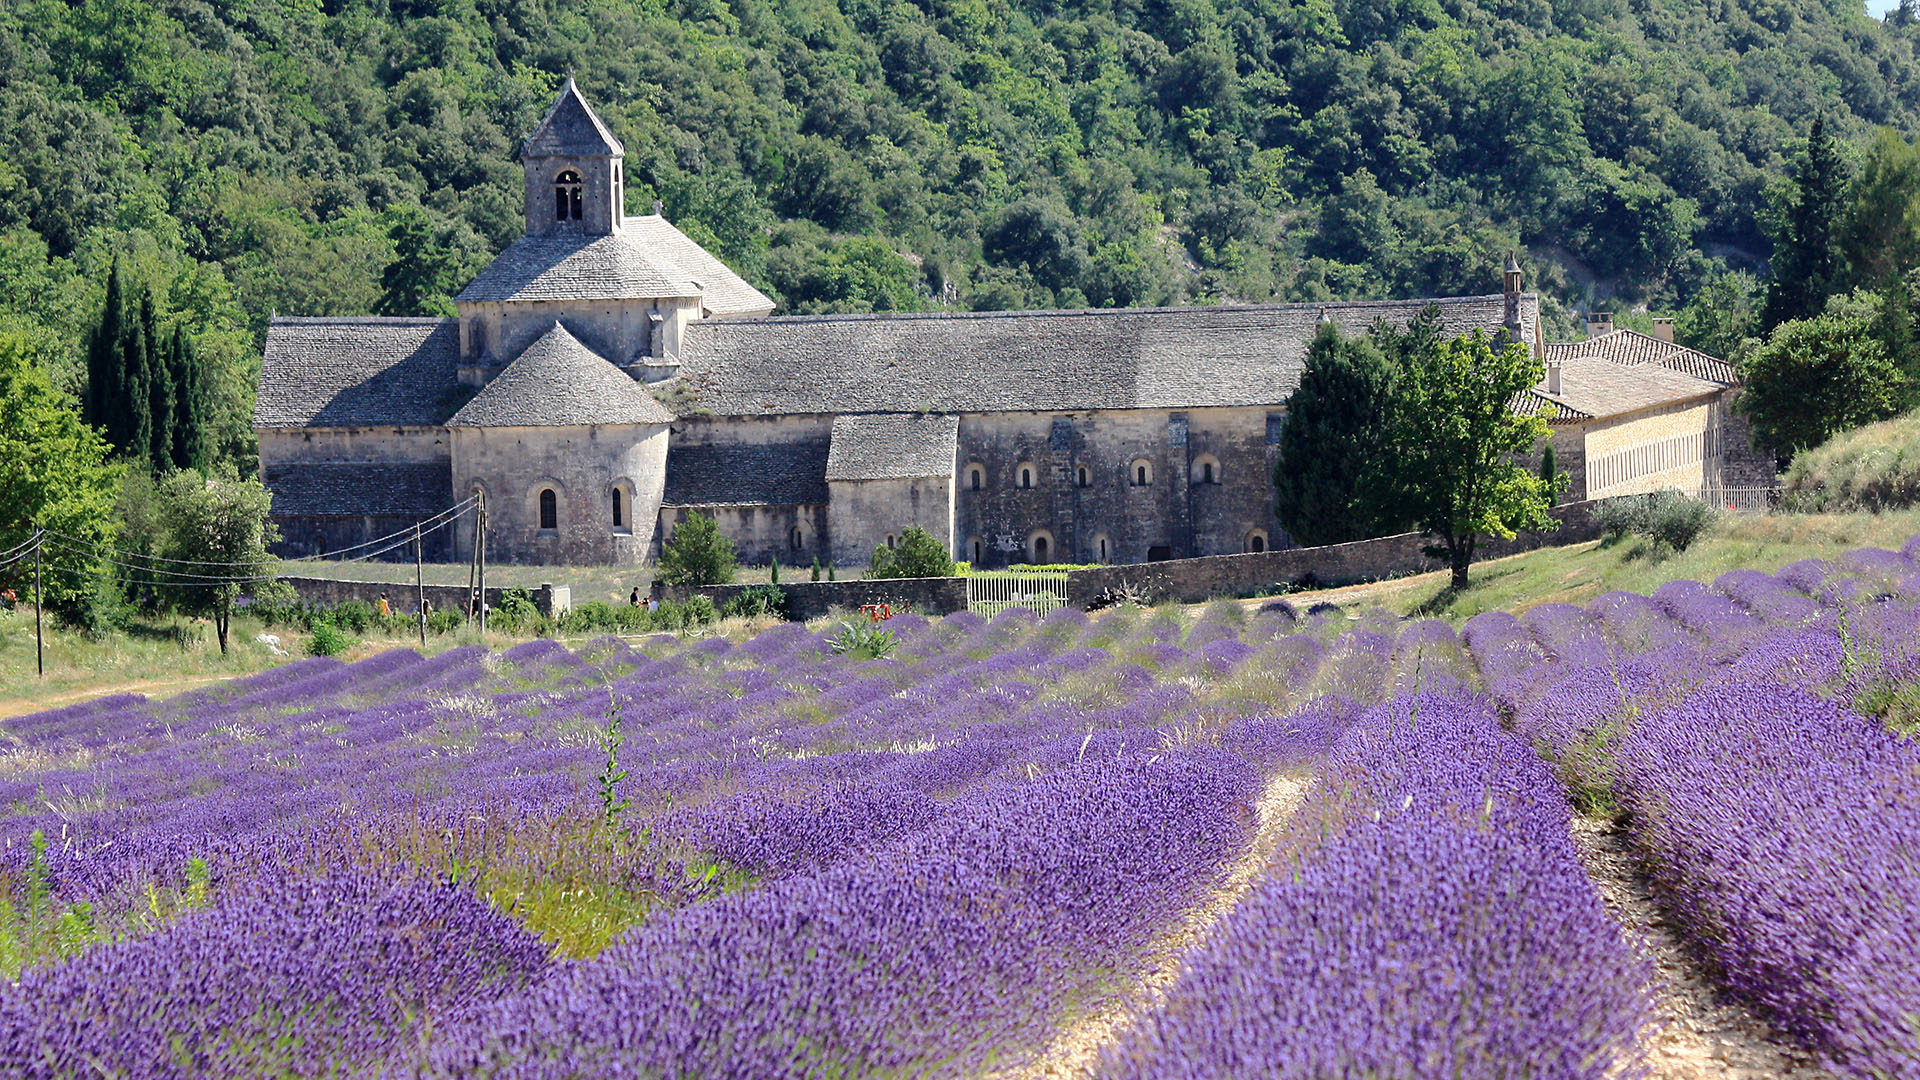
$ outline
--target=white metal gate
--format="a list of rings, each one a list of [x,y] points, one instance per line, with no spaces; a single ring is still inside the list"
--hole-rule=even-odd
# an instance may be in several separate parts
[[[1009,608],[1021,607],[1043,614],[1067,605],[1068,575],[1065,571],[980,571],[969,574],[967,581],[969,611],[991,617]]]

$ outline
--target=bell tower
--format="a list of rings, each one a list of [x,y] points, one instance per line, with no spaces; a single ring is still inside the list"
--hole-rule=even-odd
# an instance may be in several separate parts
[[[527,236],[605,236],[621,230],[624,204],[624,148],[582,97],[573,78],[569,76],[554,105],[525,143],[520,155],[525,177],[525,219]]]

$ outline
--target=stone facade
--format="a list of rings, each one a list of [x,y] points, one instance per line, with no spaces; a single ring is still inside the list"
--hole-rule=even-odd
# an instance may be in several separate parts
[[[657,511],[664,483],[668,436],[666,427],[478,427],[453,429],[452,470],[456,492],[485,495],[489,521],[489,557],[505,562],[578,565],[632,564],[645,560],[654,548]],[[552,528],[542,528],[541,502],[544,491],[555,493]],[[456,550],[471,553],[471,530],[463,530]],[[614,492],[621,492],[621,524],[614,521]]]

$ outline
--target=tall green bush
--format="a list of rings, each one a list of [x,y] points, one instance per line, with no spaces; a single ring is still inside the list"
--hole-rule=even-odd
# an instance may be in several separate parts
[[[658,568],[659,579],[667,585],[703,586],[733,583],[737,572],[737,555],[733,544],[719,528],[714,518],[694,511],[675,528],[663,551]]]
[[[872,554],[869,576],[873,578],[904,578],[949,577],[955,574],[955,565],[946,546],[920,526],[909,526],[902,534],[896,547],[876,546]]]

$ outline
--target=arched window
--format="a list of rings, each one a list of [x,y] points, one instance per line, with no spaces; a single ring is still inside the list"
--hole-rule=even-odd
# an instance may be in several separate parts
[[[1018,486],[1022,489],[1031,489],[1034,485],[1034,478],[1035,468],[1029,463],[1021,463],[1017,468]]]
[[[1039,565],[1049,563],[1051,554],[1049,537],[1043,535],[1036,535],[1031,542],[1031,560],[1034,564]]]
[[[539,530],[544,531],[557,531],[557,494],[552,488],[544,488],[539,492],[538,504]]]
[[[971,464],[967,467],[968,485],[970,489],[976,491],[983,490],[985,485],[985,471],[983,466],[978,464]]]
[[[315,554],[319,556],[325,556],[327,553],[327,542],[324,533],[316,532],[314,539]]]
[[[1113,545],[1111,539],[1106,534],[1100,534],[1095,537],[1094,548],[1097,562],[1104,563],[1108,562],[1112,559],[1113,551]]]
[[[614,487],[611,492],[611,500],[612,522],[615,530],[623,530],[626,526],[623,493],[619,487]]]
[[[789,546],[792,551],[798,553],[804,549],[804,533],[802,527],[797,525],[792,528],[789,538]]]
[[[970,538],[968,544],[972,563],[977,567],[982,560],[984,547],[982,539],[978,535]]]
[[[1153,481],[1153,472],[1151,463],[1146,458],[1136,458],[1129,464],[1128,474],[1132,486],[1142,487],[1151,485]]]
[[[1248,533],[1245,541],[1244,550],[1248,553],[1262,553],[1268,550],[1269,540],[1266,531],[1262,529],[1255,529]]]
[[[555,200],[555,221],[581,220],[583,212],[583,184],[579,173],[571,168],[561,172],[554,182]]]
[[[890,549],[896,548],[896,535],[893,533],[887,533],[884,538],[885,546]]]
[[[1091,487],[1091,471],[1089,467],[1085,465],[1079,465],[1076,471],[1076,482],[1078,487],[1083,488],[1087,488]]]
[[[1219,460],[1211,454],[1202,454],[1193,461],[1193,481],[1198,484],[1221,484],[1222,469]]]

